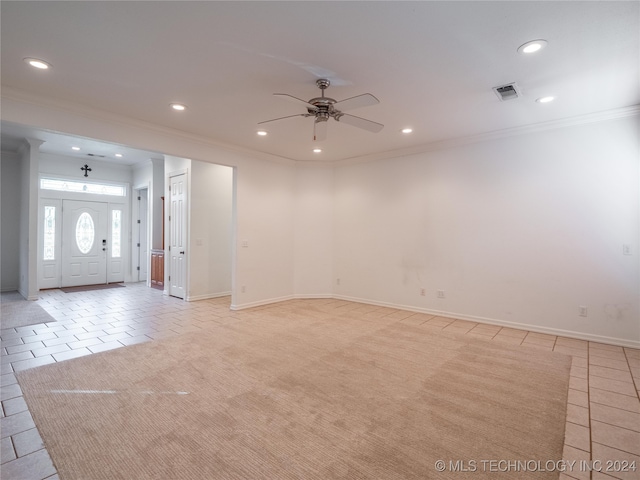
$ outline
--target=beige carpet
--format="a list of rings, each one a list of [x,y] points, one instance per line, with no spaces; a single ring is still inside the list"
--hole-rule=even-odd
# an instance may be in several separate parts
[[[0,300],[0,329],[6,329],[39,324],[44,323],[55,322],[56,320],[34,301],[28,301],[17,292],[1,293]]]
[[[558,478],[558,472],[497,473],[482,468],[482,460],[560,460],[562,455],[570,363],[570,356],[505,346],[396,322],[330,317],[311,307],[278,314],[257,312],[240,314],[242,320],[226,319],[227,324],[215,324],[199,333],[119,349],[16,373],[27,402],[61,479],[327,479]],[[476,472],[449,472],[449,462],[477,462]],[[446,461],[447,471],[439,473],[434,466],[438,459]]]

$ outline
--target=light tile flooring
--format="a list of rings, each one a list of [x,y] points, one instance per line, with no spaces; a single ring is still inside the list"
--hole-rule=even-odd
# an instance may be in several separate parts
[[[65,294],[59,290],[40,291],[39,304],[55,318],[56,322],[0,330],[2,360],[0,425],[1,433],[1,459],[0,472],[3,480],[58,479],[57,472],[45,448],[25,402],[14,372],[109,350],[198,330],[211,322],[241,321],[245,311],[229,311],[229,297],[187,303],[140,284],[129,284],[124,288]],[[560,352],[573,356],[567,410],[564,456],[566,471],[559,476],[563,479],[640,479],[640,350],[620,347],[484,324],[332,299],[289,301],[257,308],[277,311],[305,301],[320,306],[329,314],[349,311],[401,321],[431,329],[443,329],[492,340],[498,349],[504,344]],[[622,472],[625,462],[634,462],[638,470]]]

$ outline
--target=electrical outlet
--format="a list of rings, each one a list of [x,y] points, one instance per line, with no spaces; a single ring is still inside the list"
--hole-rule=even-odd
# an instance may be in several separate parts
[[[588,308],[585,306],[579,306],[579,316],[583,317],[587,317],[588,315]]]
[[[437,298],[444,299],[445,297],[445,291],[443,290],[437,290]]]
[[[246,287],[247,286],[243,285],[241,287],[241,293],[246,293]]]
[[[627,244],[623,244],[622,249],[623,256],[624,255],[632,255],[631,246],[632,245]]]
[[[341,283],[341,279],[339,278],[337,278],[336,283],[338,285],[342,284]]]
[[[421,296],[426,296],[426,292],[425,288],[421,288],[420,293]]]

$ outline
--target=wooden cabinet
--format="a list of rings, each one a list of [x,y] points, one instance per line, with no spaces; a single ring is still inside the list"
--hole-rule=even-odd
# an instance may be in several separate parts
[[[163,289],[164,285],[164,250],[151,250],[151,286],[157,288]]]

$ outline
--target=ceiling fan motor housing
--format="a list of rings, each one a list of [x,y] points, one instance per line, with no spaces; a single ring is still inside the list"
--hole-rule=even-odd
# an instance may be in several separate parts
[[[323,117],[327,118],[333,114],[334,110],[333,105],[337,102],[334,99],[326,97],[319,97],[311,99],[307,102],[315,106],[316,109],[308,108],[308,112],[313,115],[316,115],[317,118]]]
[[[368,93],[349,98],[338,103],[335,99],[325,96],[325,89],[329,87],[330,83],[329,79],[318,79],[316,82],[317,87],[321,89],[322,95],[306,101],[288,94],[274,94],[305,106],[307,113],[295,115],[291,115],[261,122],[260,124],[297,116],[307,117],[314,116],[314,140],[323,140],[326,135],[326,124],[329,118],[333,118],[337,121],[343,118],[344,122],[359,128],[376,133],[382,129],[384,125],[351,115],[342,113],[345,110],[369,106],[379,103],[378,99]],[[317,131],[315,127],[320,127]]]

